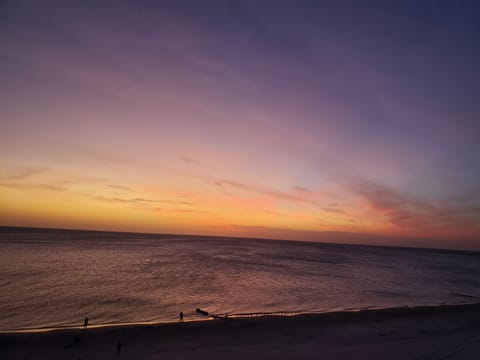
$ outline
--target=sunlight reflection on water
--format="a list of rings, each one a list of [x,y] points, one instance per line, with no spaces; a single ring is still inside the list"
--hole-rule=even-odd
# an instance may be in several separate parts
[[[24,230],[17,229],[13,231],[2,230],[0,241],[0,330],[49,326],[75,325],[88,315],[92,324],[137,322],[142,321],[175,321],[182,310],[188,320],[197,318],[194,310],[198,307],[213,313],[232,313],[286,311],[307,312],[356,308],[472,302],[480,298],[480,254],[476,253],[274,241],[185,237],[171,237],[150,235],[68,231]],[[462,297],[457,294],[468,294],[475,298]]]

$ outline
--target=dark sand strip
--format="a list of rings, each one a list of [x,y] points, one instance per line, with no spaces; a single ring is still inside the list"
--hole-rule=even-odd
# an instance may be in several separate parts
[[[385,309],[292,316],[288,317],[267,317],[247,319],[234,319],[172,324],[112,327],[83,330],[61,330],[37,333],[0,334],[0,359],[216,359],[415,359],[480,359],[480,304],[466,305]],[[118,357],[118,343],[120,338],[122,346]]]

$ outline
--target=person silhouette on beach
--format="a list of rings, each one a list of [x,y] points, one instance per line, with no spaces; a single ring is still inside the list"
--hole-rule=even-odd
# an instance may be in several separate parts
[[[183,317],[183,312],[180,312],[179,314],[179,318],[180,322],[183,322],[184,316]]]
[[[84,320],[84,326],[83,324],[84,329],[87,329],[88,325],[88,317],[86,316]]]
[[[121,339],[119,339],[117,345],[117,357],[121,357],[120,356],[122,345]]]

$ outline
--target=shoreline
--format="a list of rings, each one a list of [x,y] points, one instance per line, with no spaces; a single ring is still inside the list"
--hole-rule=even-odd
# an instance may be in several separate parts
[[[462,308],[469,308],[471,307],[480,309],[480,302],[474,302],[470,303],[431,305],[404,306],[392,307],[374,307],[353,308],[338,310],[322,310],[310,312],[294,311],[277,311],[267,312],[237,313],[227,314],[230,321],[253,319],[258,320],[274,318],[276,319],[296,317],[315,317],[326,318],[346,315],[351,314],[378,312],[397,313],[412,312],[416,313],[446,311],[456,311]],[[146,326],[160,326],[179,325],[179,320],[143,321],[139,321],[116,323],[89,324],[88,331],[94,331],[98,329],[109,329],[132,328]],[[56,332],[84,330],[83,325],[65,325],[25,328],[0,330],[0,335],[53,333]],[[210,316],[200,317],[197,319],[184,319],[183,323],[194,323],[216,321],[223,321],[223,314],[216,315],[212,314]]]
[[[5,359],[107,359],[118,358],[117,343],[122,342],[121,358],[138,360],[163,358],[174,359],[204,358],[213,359],[287,359],[291,358],[308,359],[320,358],[325,359],[396,359],[415,358],[427,360],[432,359],[476,359],[480,353],[480,303],[475,304],[404,307],[334,312],[288,316],[266,316],[251,318],[239,318],[193,321],[194,322],[101,327],[90,329],[64,329],[32,333],[0,333],[0,358]]]

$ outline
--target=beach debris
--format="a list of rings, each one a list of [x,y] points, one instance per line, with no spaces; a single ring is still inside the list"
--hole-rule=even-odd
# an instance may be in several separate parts
[[[472,298],[473,298],[475,297],[471,295],[458,293],[454,292],[450,292],[451,295],[459,297]]]
[[[219,319],[226,320],[226,318],[222,316],[214,314],[212,314],[208,312],[198,308],[197,307],[196,312],[202,315],[211,317],[215,319]]]
[[[197,307],[196,312],[205,316],[209,316],[209,313],[206,311],[202,310],[198,308]]]

